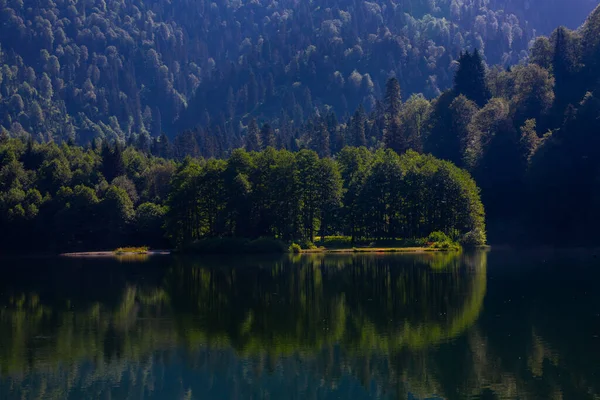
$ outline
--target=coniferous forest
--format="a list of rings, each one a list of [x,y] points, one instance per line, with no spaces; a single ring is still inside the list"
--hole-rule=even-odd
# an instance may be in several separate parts
[[[589,244],[600,221],[600,101],[600,7],[588,0],[561,2],[530,1],[527,8],[515,1],[422,0],[277,2],[193,1],[60,1],[29,4],[20,0],[0,0],[0,247],[13,250],[34,247],[41,250],[100,248],[129,244],[172,246],[206,237],[275,237],[287,240],[311,240],[320,235],[343,235],[359,238],[387,239],[424,237],[437,230],[466,243],[479,244],[489,242]]]

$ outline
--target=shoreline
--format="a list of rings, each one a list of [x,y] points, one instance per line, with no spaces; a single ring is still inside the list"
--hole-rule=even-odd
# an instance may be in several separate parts
[[[421,253],[444,252],[458,252],[461,250],[451,249],[441,249],[424,247],[384,248],[377,247],[373,248],[366,247],[364,248],[359,247],[355,248],[331,248],[305,249],[298,253],[270,253],[273,254],[355,254],[359,253],[364,254],[376,253],[374,254],[391,253]],[[130,252],[116,253],[112,251],[71,252],[59,254],[60,257],[77,258],[96,258],[141,256],[168,255],[178,254],[185,255],[220,255],[220,253],[188,253],[184,252],[180,253],[172,250],[151,250],[146,252]],[[241,253],[239,255],[253,255],[257,253]]]
[[[171,255],[173,251],[169,250],[152,250],[144,252],[128,252],[116,253],[113,251],[103,251],[83,252],[79,252],[63,253],[58,255],[61,257],[70,257],[74,258],[79,257],[89,257],[93,258],[98,257],[120,257],[133,256],[146,255],[150,256],[155,255]]]
[[[393,248],[377,247],[372,248],[368,247],[357,247],[355,248],[329,248],[331,249],[323,248],[302,250],[299,254],[309,254],[313,253],[317,254],[322,253],[328,254],[353,253],[403,253],[448,252],[457,252],[461,250],[424,247],[397,247]]]

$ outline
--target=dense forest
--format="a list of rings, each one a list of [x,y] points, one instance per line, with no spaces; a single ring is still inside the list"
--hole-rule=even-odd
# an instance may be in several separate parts
[[[228,160],[186,158],[180,163],[149,156],[131,147],[125,149],[105,143],[97,149],[51,143],[41,144],[6,138],[0,141],[0,216],[3,228],[0,232],[0,242],[6,251],[21,251],[36,242],[36,251],[53,251],[71,249],[108,249],[128,244],[150,245],[155,247],[172,246],[185,249],[203,238],[275,238],[285,243],[312,243],[316,236],[346,235],[354,242],[359,239],[387,240],[402,238],[423,238],[440,231],[465,245],[480,245],[486,243],[484,215],[478,188],[469,174],[450,163],[409,151],[401,156],[389,149],[372,152],[365,148],[344,148],[335,159],[318,157],[316,152],[304,150],[295,153],[270,147],[261,152],[234,151]]]
[[[443,0],[365,1],[359,0],[271,1],[201,0],[170,2],[162,0],[95,0],[85,1],[61,0],[30,3],[19,0],[1,0],[0,5],[0,128],[15,136],[27,132],[42,140],[72,139],[84,144],[96,138],[148,141],[163,132],[172,137],[186,128],[203,127],[202,153],[216,155],[240,145],[249,117],[275,121],[282,131],[289,126],[296,129],[316,115],[330,109],[346,120],[361,103],[369,111],[376,108],[388,78],[396,75],[405,94],[422,93],[432,99],[451,86],[460,51],[478,49],[489,65],[509,66],[527,58],[528,45],[540,33],[549,33],[559,22],[575,29],[594,5],[592,0],[556,0],[551,8],[546,1],[528,1],[526,6],[516,0]]]
[[[54,225],[43,218],[55,218],[59,210],[71,215],[73,226],[59,227],[66,235],[46,235],[62,247],[101,237],[119,238],[118,232],[129,237],[135,218],[147,217],[148,243],[162,228],[158,222],[163,215],[167,230],[179,225],[179,234],[168,233],[173,242],[210,236],[238,235],[237,228],[252,237],[263,235],[309,240],[320,234],[337,233],[378,238],[429,234],[429,227],[460,237],[484,222],[460,226],[425,217],[427,205],[419,204],[419,219],[411,222],[407,176],[415,168],[425,181],[440,171],[461,182],[476,180],[468,192],[476,193],[480,187],[491,242],[589,243],[600,220],[600,162],[598,85],[600,81],[600,7],[593,11],[577,31],[559,27],[547,37],[538,37],[511,14],[489,10],[503,2],[404,2],[400,5],[341,1],[328,8],[305,2],[284,14],[285,1],[265,7],[261,3],[225,4],[195,2],[196,12],[207,16],[203,30],[178,30],[163,23],[136,23],[135,16],[179,15],[189,4],[142,13],[143,6],[85,3],[66,7],[79,23],[68,25],[56,16],[65,4],[55,5],[56,13],[42,13],[34,18],[40,24],[52,15],[64,37],[53,32],[45,50],[36,49],[42,31],[20,16],[37,14],[32,9],[6,2],[2,17],[24,26],[2,32],[5,63],[2,72],[1,91],[5,121],[1,135],[0,174],[2,219],[26,235],[40,233]],[[313,187],[298,188],[310,174],[322,174],[306,168],[303,163],[319,170],[329,168],[332,175],[332,204],[340,204],[346,214],[339,218],[333,208],[303,208]],[[98,203],[99,230],[85,238],[72,234],[94,219],[79,218],[88,203]],[[443,37],[462,38],[456,46],[440,46],[439,59],[421,57],[438,42],[424,34],[444,31]],[[178,45],[179,37],[205,57],[213,54],[194,76],[181,61],[196,53]],[[239,198],[239,206],[226,203],[230,194],[254,196],[270,190],[283,197],[251,203]],[[192,228],[183,226],[173,215],[189,206],[198,209]],[[66,57],[79,47],[79,63],[64,63],[49,51],[56,46]],[[260,28],[260,37],[230,51],[227,45]],[[195,204],[189,205],[176,195],[185,190],[196,191]],[[277,203],[288,196],[299,196],[290,210],[282,210]],[[364,213],[366,224],[355,226],[348,219],[353,212]],[[128,58],[117,44],[106,47],[107,56],[98,52],[114,40],[131,49]],[[205,181],[219,184],[224,191],[202,192]],[[66,44],[92,38],[99,40],[95,47]],[[141,68],[163,72],[162,79],[134,71]],[[37,59],[46,72],[26,67],[24,62]],[[341,22],[315,24],[315,19],[337,16]],[[235,219],[257,205],[249,213],[257,220],[240,222]],[[379,196],[351,211],[361,196]],[[10,228],[2,233],[10,244],[17,236]],[[137,59],[143,46],[154,59]],[[228,22],[241,15],[246,17],[232,28]],[[352,37],[361,44],[346,52]],[[127,25],[128,30],[114,28],[117,20]],[[84,76],[88,90],[76,86]],[[197,18],[187,18],[188,26],[198,24]],[[42,96],[46,93],[45,103],[27,96]],[[428,91],[432,77],[440,84]],[[150,36],[141,28],[161,31]],[[511,31],[510,44],[501,45]],[[85,199],[78,210],[75,199]],[[347,157],[356,157],[350,169]],[[175,69],[187,77],[178,79]],[[590,4],[579,4],[579,12]]]

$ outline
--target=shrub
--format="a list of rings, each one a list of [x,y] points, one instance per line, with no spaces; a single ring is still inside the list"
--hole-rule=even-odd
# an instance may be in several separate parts
[[[292,243],[289,248],[289,252],[292,253],[296,254],[301,253],[302,249],[301,246],[295,243]]]
[[[347,248],[351,247],[352,242],[352,238],[349,236],[327,236],[322,239],[317,240],[316,244],[328,248]]]
[[[303,249],[308,250],[315,249],[317,248],[314,243],[309,240],[305,239],[303,239],[298,243],[302,250]]]
[[[149,248],[145,246],[141,246],[143,247],[122,247],[115,250],[114,253],[118,255],[123,254],[129,253],[140,254],[144,254],[148,252]]]
[[[486,241],[486,233],[481,229],[477,228],[465,234],[464,234],[460,240],[461,245],[465,247],[476,247],[485,245]]]
[[[450,240],[445,240],[447,241],[437,242],[433,243],[432,248],[436,249],[445,250],[461,250],[461,246],[457,243]]]
[[[461,250],[461,245],[457,242],[448,237],[445,233],[438,231],[432,233],[427,237],[427,241],[433,249],[449,250]]]
[[[440,242],[451,241],[449,237],[443,232],[439,231],[431,232],[427,239],[428,243],[435,243]]]

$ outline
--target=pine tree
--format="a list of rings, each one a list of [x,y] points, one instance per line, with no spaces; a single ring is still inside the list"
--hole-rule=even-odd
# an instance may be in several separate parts
[[[314,131],[314,143],[313,150],[315,150],[320,157],[328,157],[331,155],[330,144],[330,136],[325,121],[322,121],[315,124]]]
[[[265,123],[262,128],[260,132],[260,137],[261,149],[263,150],[269,147],[275,147],[276,143],[275,133],[269,124]]]
[[[253,117],[249,122],[245,139],[245,147],[247,151],[258,151],[261,149],[259,137],[260,132],[256,121]]]
[[[485,66],[478,50],[476,48],[472,53],[466,52],[461,54],[458,61],[459,66],[454,78],[454,89],[455,95],[463,95],[474,102],[480,107],[484,106],[491,96],[490,92],[487,86]]]
[[[352,119],[351,124],[352,144],[357,147],[363,146],[367,145],[365,130],[365,124],[367,117],[363,105],[361,104],[355,113]]]
[[[402,139],[402,134],[400,116],[402,104],[400,86],[398,81],[395,77],[389,79],[386,86],[385,103],[385,129],[384,138],[385,146],[399,153],[406,151],[407,147],[406,140]]]
[[[141,152],[146,153],[149,151],[151,140],[147,132],[143,132],[138,135],[136,144],[136,148],[140,150]]]
[[[152,153],[156,156],[164,158],[169,158],[173,157],[172,147],[170,142],[166,134],[163,131],[158,138],[154,140],[153,146]]]
[[[110,182],[115,178],[124,174],[125,172],[125,168],[122,155],[122,149],[120,143],[116,141],[113,147],[107,140],[104,140],[101,151],[102,163],[101,171],[107,181]]]
[[[567,29],[561,26],[555,32],[554,54],[552,60],[552,72],[554,76],[555,82],[554,90],[555,96],[552,112],[554,126],[558,126],[564,119],[565,110],[569,104],[575,103],[580,95],[577,89],[578,88],[573,76],[575,65],[572,54],[569,33]]]

